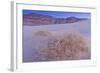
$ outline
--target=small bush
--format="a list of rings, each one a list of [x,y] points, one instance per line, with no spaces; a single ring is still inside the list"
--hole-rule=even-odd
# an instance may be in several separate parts
[[[67,32],[62,35],[60,35],[58,36],[59,35],[52,36],[49,38],[47,48],[42,48],[40,51],[41,56],[41,60],[46,61],[62,60],[74,60],[85,59],[89,59],[90,57],[90,46],[88,42],[88,40],[86,40],[86,38],[78,32]],[[58,34],[60,34],[59,31]]]
[[[37,31],[33,33],[33,35],[38,36],[49,36],[53,34],[49,31],[45,30],[39,30],[41,31]]]

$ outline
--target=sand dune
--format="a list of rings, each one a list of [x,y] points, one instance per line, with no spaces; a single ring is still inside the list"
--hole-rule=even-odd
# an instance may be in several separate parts
[[[91,47],[91,43],[90,39],[91,41],[90,21],[86,20],[84,21],[69,24],[53,25],[36,26],[24,26],[23,35],[23,62],[29,62],[46,61],[63,60],[73,60],[86,59],[90,59],[91,57],[91,50],[89,49],[91,49],[90,45]]]

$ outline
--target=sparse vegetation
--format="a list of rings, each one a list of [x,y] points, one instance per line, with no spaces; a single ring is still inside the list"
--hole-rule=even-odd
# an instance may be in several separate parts
[[[47,48],[41,48],[40,51],[41,60],[43,61],[47,61],[62,60],[74,60],[85,59],[89,59],[90,57],[90,46],[88,42],[88,40],[86,40],[86,38],[78,32],[67,32],[62,35],[61,36],[59,32],[58,31],[59,37],[58,35],[56,36],[57,35],[53,36],[49,37],[48,43]],[[50,36],[50,33],[47,32],[46,35],[49,34],[49,36]],[[43,32],[42,32],[43,34],[45,33]]]
[[[53,34],[49,31],[47,30],[39,30],[41,31],[37,31],[33,33],[33,35],[38,36],[49,36]]]

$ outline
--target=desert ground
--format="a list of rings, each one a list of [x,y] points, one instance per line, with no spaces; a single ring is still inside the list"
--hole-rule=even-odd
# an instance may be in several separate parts
[[[57,25],[58,24],[36,26],[23,26],[23,62],[34,62],[45,61],[49,61],[66,60],[81,60],[90,59],[91,57],[91,46],[90,48],[91,40],[91,29],[90,20],[82,20],[84,21],[79,21],[74,23],[70,23]]]

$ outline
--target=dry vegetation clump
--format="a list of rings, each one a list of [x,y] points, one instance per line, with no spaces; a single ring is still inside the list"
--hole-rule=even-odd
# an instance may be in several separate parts
[[[79,32],[70,32],[68,33],[68,32],[62,35],[57,36],[55,35],[56,36],[51,36],[49,39],[48,43],[47,48],[43,48],[40,50],[41,58],[42,61],[47,61],[62,60],[74,60],[85,59],[89,59],[90,57],[90,46],[88,42],[85,38],[86,37],[82,36]]]
[[[39,30],[41,31],[37,31],[33,33],[33,35],[38,36],[49,36],[53,34],[49,31],[47,30]]]

